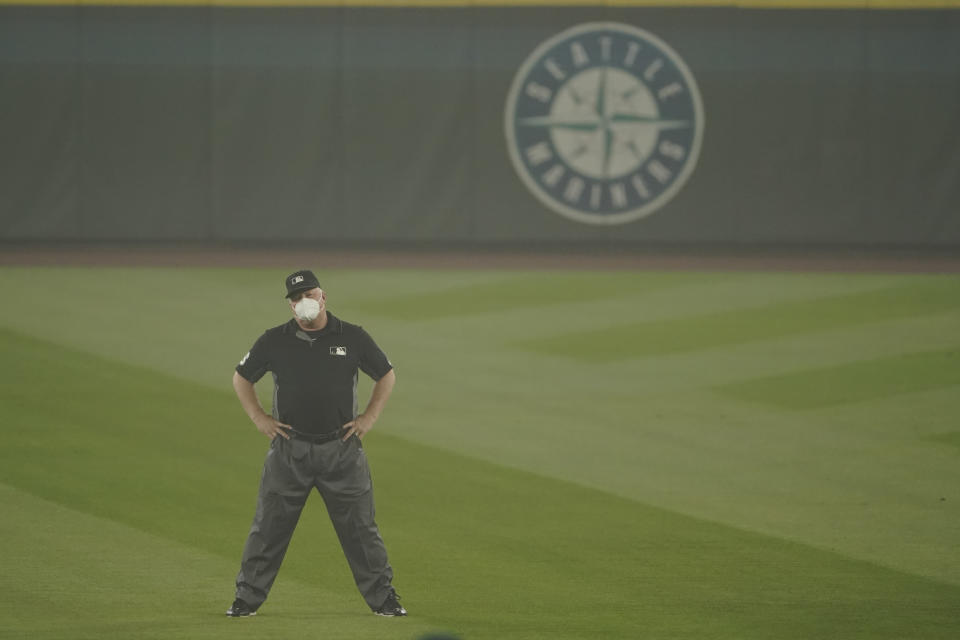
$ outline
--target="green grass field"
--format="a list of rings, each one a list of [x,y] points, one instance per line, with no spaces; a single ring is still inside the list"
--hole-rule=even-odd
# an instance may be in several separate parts
[[[960,638],[960,276],[866,274],[396,270],[347,270],[319,272],[332,312],[368,328],[395,363],[399,380],[389,407],[365,442],[375,478],[378,517],[409,618],[373,617],[356,591],[319,498],[311,498],[270,599],[255,619],[226,619],[267,442],[247,420],[229,387],[233,368],[263,329],[287,320],[281,280],[290,269],[0,268],[0,399],[3,415],[0,455],[0,638],[362,638],[410,640],[445,631],[461,638],[844,639]],[[270,394],[267,377],[258,387],[266,404]]]

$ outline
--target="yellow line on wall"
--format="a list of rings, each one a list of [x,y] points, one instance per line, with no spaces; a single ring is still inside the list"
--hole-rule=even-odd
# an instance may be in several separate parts
[[[548,7],[571,6],[594,7],[731,7],[758,9],[942,9],[960,9],[960,0],[391,0],[163,0],[0,0],[0,5],[39,6],[150,6],[293,7],[444,7],[457,8],[495,6],[506,7],[510,6],[525,7],[539,6]]]

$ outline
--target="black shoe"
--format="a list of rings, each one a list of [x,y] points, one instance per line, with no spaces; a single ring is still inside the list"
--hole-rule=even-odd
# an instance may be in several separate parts
[[[226,611],[226,615],[232,617],[241,617],[256,616],[256,610],[251,608],[248,604],[237,597],[234,601],[231,607]]]
[[[391,617],[402,616],[406,616],[407,612],[398,601],[401,597],[394,591],[392,590],[382,605],[373,612],[378,615]]]

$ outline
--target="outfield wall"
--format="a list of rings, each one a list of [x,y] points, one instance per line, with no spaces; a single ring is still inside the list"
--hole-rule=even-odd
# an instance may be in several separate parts
[[[960,247],[960,11],[947,1],[938,8],[905,9],[922,3],[884,3],[885,8],[820,9],[775,2],[775,9],[742,8],[732,3],[583,3],[579,6],[438,2],[434,5],[314,2],[283,6],[30,4],[0,3],[0,241],[255,241],[319,240],[325,243],[394,243],[607,247],[747,244]],[[559,38],[558,33],[589,23],[606,23]]]

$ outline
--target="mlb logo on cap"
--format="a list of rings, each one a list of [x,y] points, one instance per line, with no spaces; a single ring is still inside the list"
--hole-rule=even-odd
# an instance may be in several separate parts
[[[287,298],[296,293],[320,287],[319,282],[311,270],[301,270],[289,275],[285,281],[287,291],[286,296]]]

